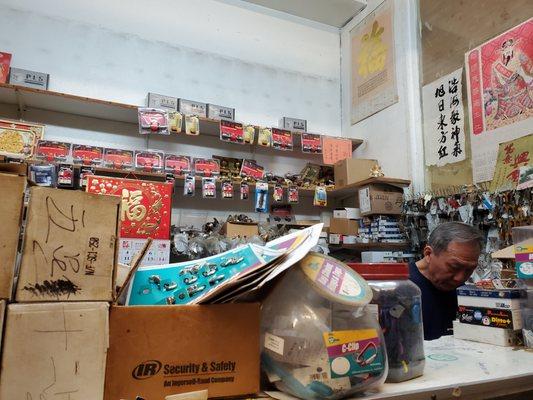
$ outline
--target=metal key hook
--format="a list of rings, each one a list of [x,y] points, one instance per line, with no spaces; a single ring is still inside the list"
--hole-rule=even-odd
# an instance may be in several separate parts
[[[374,362],[378,355],[378,350],[376,344],[373,342],[368,342],[362,350],[354,355],[355,359],[355,360],[359,366],[363,367],[369,365],[373,362]],[[371,350],[372,351],[370,355],[366,358],[365,359],[365,354],[367,350]]]

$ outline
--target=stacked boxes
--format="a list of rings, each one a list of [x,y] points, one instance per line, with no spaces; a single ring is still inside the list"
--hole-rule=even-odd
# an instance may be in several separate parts
[[[525,298],[527,292],[517,289],[483,289],[466,285],[457,289],[458,299],[458,318],[454,323],[454,334],[456,338],[477,341],[504,346],[509,346],[517,344],[517,339],[522,328],[521,305]]]
[[[27,212],[24,243],[16,291],[16,304],[7,305],[0,382],[0,399],[29,398],[46,398],[61,393],[67,396],[74,394],[80,398],[102,399],[108,343],[108,302],[112,301],[120,200],[112,197],[101,197],[81,192],[37,187],[31,187]]]
[[[359,231],[360,237],[365,240],[377,242],[393,243],[404,242],[406,239],[400,228],[396,217],[388,216],[375,216],[372,220],[364,219],[363,224]]]

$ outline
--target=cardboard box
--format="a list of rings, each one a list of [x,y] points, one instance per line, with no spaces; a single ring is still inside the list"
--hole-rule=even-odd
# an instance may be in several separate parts
[[[21,69],[17,68],[10,68],[9,84],[32,88],[44,90],[48,90],[49,80],[49,74],[28,70]]]
[[[11,299],[12,295],[14,271],[18,247],[21,219],[23,206],[24,192],[26,185],[26,178],[22,176],[0,173],[0,186],[2,193],[0,204],[0,220],[2,223],[0,238],[0,299]]]
[[[244,223],[230,222],[226,222],[222,228],[221,232],[230,238],[237,237],[237,236],[249,238],[259,233],[258,228],[258,223]]]
[[[454,337],[457,339],[467,340],[501,346],[515,346],[521,344],[521,330],[515,330],[491,327],[474,325],[462,323],[457,320],[453,320],[453,327]]]
[[[343,238],[343,243],[346,244],[355,244],[357,241],[357,236],[351,235],[344,235]]]
[[[390,251],[366,251],[361,253],[361,263],[370,263],[391,262],[396,262],[397,253]]]
[[[210,397],[237,396],[256,393],[259,389],[259,323],[260,317],[259,304],[234,304],[191,306],[136,306],[132,307],[112,306],[110,314],[110,344],[107,361],[105,400],[134,399],[138,396],[147,399],[161,399],[169,395],[207,389]]]
[[[169,111],[177,111],[178,105],[178,100],[176,97],[168,96],[163,95],[154,93],[148,93],[148,97],[147,104],[148,102],[148,107],[152,108],[163,109]]]
[[[334,209],[333,213],[333,217],[335,218],[348,219],[360,219],[361,217],[360,210],[357,208],[342,207],[344,208],[338,208]]]
[[[108,304],[100,302],[78,302],[76,303],[56,303],[10,304],[7,311],[2,360],[2,373],[0,379],[0,399],[43,399],[60,398],[103,400],[106,356],[108,345]]]
[[[373,184],[359,189],[359,199],[361,215],[382,214],[398,215],[402,213],[403,195],[403,189],[389,185],[379,184]]]
[[[523,322],[522,320],[521,309],[510,310],[512,309],[500,309],[481,307],[467,306],[459,305],[457,314],[459,322],[467,324],[478,325],[489,327],[493,327],[516,330],[522,329]]]
[[[358,222],[354,220],[345,219],[331,218],[330,221],[330,225],[329,229],[330,233],[334,233],[346,235],[358,235]]]
[[[116,252],[119,222],[119,212],[120,198],[112,196],[101,196],[82,192],[38,187],[31,187],[27,215],[27,222],[22,259],[16,294],[17,302],[46,301],[76,301],[91,300],[111,301],[116,261]]]
[[[363,181],[369,178],[372,167],[377,164],[377,160],[371,159],[359,159],[349,158],[335,163],[334,168],[334,176],[336,188],[341,188],[348,185]]]
[[[340,234],[333,234],[333,233],[329,235],[329,244],[341,244],[343,236]]]

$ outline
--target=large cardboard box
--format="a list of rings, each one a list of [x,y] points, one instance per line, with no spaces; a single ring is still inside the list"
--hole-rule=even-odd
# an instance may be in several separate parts
[[[361,215],[381,214],[398,215],[402,213],[403,195],[403,189],[394,186],[383,184],[373,184],[359,189],[359,199]]]
[[[103,400],[106,352],[108,345],[108,304],[100,302],[59,303],[14,304],[8,305],[2,359],[2,372],[0,378],[0,399],[50,399],[54,398]]]
[[[111,301],[116,258],[116,247],[119,223],[119,198],[111,196],[101,196],[77,191],[32,187],[30,193],[25,240],[19,277],[17,285],[16,300],[20,302],[45,301],[78,301],[91,300]]]
[[[258,223],[244,223],[230,222],[226,222],[223,226],[221,231],[228,237],[231,238],[237,237],[237,236],[250,238],[253,236],[258,235]]]
[[[345,186],[365,180],[369,178],[372,167],[377,164],[377,160],[369,159],[359,159],[349,158],[338,162],[334,166],[334,176],[336,188],[341,188]]]
[[[130,307],[112,306],[110,314],[110,344],[107,361],[105,395],[105,400],[134,399],[138,396],[147,399],[162,399],[169,395],[207,389],[210,397],[238,396],[255,393],[259,390],[259,304],[234,304],[189,306],[134,306]]]
[[[24,196],[24,192],[26,185],[26,178],[22,176],[0,173],[0,189],[2,193],[0,204],[0,219],[1,223],[0,244],[0,299],[11,299],[12,295],[13,278],[15,269],[15,264],[19,240],[20,228]]]
[[[358,235],[358,223],[356,220],[344,219],[334,218],[330,218],[330,225],[329,230],[330,234],[354,235]]]

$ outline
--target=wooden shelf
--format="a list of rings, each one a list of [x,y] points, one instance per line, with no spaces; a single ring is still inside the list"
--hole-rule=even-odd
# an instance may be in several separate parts
[[[402,188],[407,187],[411,184],[410,180],[396,178],[382,177],[377,178],[369,178],[365,180],[345,186],[338,189],[334,189],[330,192],[332,197],[338,197],[349,196],[355,194],[358,189],[364,186],[371,184],[386,184]]]
[[[142,106],[113,102],[46,90],[36,89],[6,84],[0,84],[0,103],[16,105],[22,110],[33,109],[64,113],[112,121],[122,122],[137,125],[138,121],[137,109]],[[219,138],[219,120],[200,117],[200,136],[211,136]],[[300,133],[294,133],[294,151],[301,150]],[[350,139],[352,143],[352,151],[358,148],[364,141],[359,139]],[[279,155],[291,156],[291,152],[275,151]],[[271,149],[255,145],[257,149]],[[186,136],[183,132],[176,136]],[[310,158],[318,156],[310,154]],[[247,146],[237,144],[234,146]]]
[[[409,249],[411,244],[407,242],[395,243],[374,242],[372,243],[365,243],[345,244],[341,244],[337,245],[331,244],[328,246],[333,249],[345,249],[365,251],[368,250],[396,250]]]

